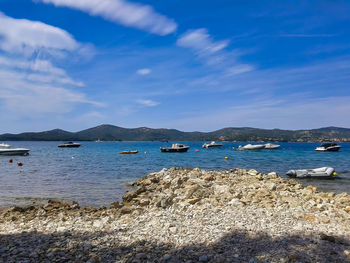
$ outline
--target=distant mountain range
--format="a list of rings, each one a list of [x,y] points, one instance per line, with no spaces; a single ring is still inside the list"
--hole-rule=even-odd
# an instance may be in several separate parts
[[[271,141],[310,142],[333,141],[340,142],[350,142],[350,129],[346,128],[330,127],[307,130],[295,130],[267,129],[262,129],[245,127],[239,128],[226,128],[211,132],[184,132],[174,129],[153,129],[145,127],[135,128],[124,128],[111,125],[101,125],[96,127],[76,132],[70,132],[59,129],[41,132],[29,132],[17,134],[4,134],[0,135],[0,141],[93,141],[97,140],[106,141],[209,141],[213,140],[218,141]]]

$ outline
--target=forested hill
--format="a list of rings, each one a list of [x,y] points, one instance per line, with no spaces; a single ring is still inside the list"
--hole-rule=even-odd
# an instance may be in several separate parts
[[[31,141],[35,140],[40,141],[92,141],[96,140],[109,141],[208,141],[212,140],[219,141],[269,141],[312,142],[329,141],[346,142],[350,142],[350,129],[346,128],[330,127],[307,130],[295,130],[267,129],[262,129],[245,127],[239,128],[226,128],[210,132],[184,132],[174,129],[154,129],[145,127],[135,128],[126,128],[110,125],[102,125],[77,132],[70,132],[59,129],[41,132],[29,132],[17,134],[4,134],[0,135],[0,141]]]

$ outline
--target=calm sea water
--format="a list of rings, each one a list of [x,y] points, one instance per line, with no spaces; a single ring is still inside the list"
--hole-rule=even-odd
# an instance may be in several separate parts
[[[328,166],[334,167],[339,174],[339,178],[335,180],[300,180],[302,184],[306,185],[310,184],[318,186],[322,190],[338,192],[350,192],[350,144],[341,144],[342,148],[339,152],[331,153],[322,153],[314,151],[317,143],[281,143],[281,149],[277,150],[245,151],[235,151],[231,148],[246,143],[224,143],[224,147],[212,149],[201,149],[202,142],[185,143],[191,146],[190,150],[186,153],[161,153],[159,148],[166,145],[160,142],[82,142],[82,148],[58,148],[57,145],[61,142],[9,142],[12,146],[31,148],[30,156],[12,157],[15,163],[9,164],[9,157],[0,156],[0,206],[18,205],[29,204],[50,198],[57,198],[69,201],[74,200],[83,205],[102,206],[120,199],[125,190],[124,183],[144,176],[148,173],[175,166],[192,168],[197,167],[205,169],[221,169],[242,168],[255,169],[261,172],[275,171],[283,176],[288,169],[314,168]],[[139,150],[139,154],[131,155],[119,155],[118,152],[123,150]],[[22,168],[16,165],[17,161],[23,162]],[[226,155],[229,160],[224,160]]]

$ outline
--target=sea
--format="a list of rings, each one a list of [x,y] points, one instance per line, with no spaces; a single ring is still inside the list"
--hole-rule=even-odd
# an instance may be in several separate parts
[[[81,142],[82,146],[78,148],[60,148],[56,147],[63,142],[34,142],[4,142],[16,147],[30,148],[30,154],[26,156],[0,156],[0,207],[6,207],[16,205],[27,205],[45,202],[49,199],[57,199],[65,201],[77,201],[80,205],[97,207],[106,206],[115,201],[119,201],[127,189],[125,183],[141,178],[149,173],[158,171],[164,168],[176,167],[193,168],[197,167],[210,170],[221,170],[237,168],[255,169],[260,172],[267,173],[273,171],[284,177],[286,172],[291,169],[305,169],[329,166],[334,168],[339,176],[333,180],[306,179],[298,181],[304,185],[313,185],[324,191],[330,191],[338,193],[345,192],[350,193],[350,144],[341,142],[342,149],[338,152],[317,152],[313,150],[320,144],[316,143],[279,143],[282,148],[275,150],[245,151],[235,151],[236,146],[248,144],[244,142],[224,142],[223,146],[219,148],[201,149],[203,142],[183,142],[191,147],[187,153],[161,153],[159,148],[170,144],[159,142]],[[123,155],[117,153],[126,150],[138,150],[139,154]],[[16,162],[22,162],[23,166],[18,166]],[[11,157],[14,163],[8,162]]]

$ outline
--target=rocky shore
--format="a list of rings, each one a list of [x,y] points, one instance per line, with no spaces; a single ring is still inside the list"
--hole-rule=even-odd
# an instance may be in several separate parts
[[[304,187],[293,179],[289,180],[280,177],[275,173],[261,174],[254,170],[236,169],[224,171],[205,171],[197,168],[191,169],[170,168],[151,174],[130,184],[130,190],[123,197],[123,201],[113,203],[108,207],[97,208],[81,207],[75,201],[71,204],[57,201],[49,201],[46,205],[22,207],[14,207],[0,210],[0,262],[146,262],[333,262],[350,262],[350,195],[319,192],[314,186]]]

